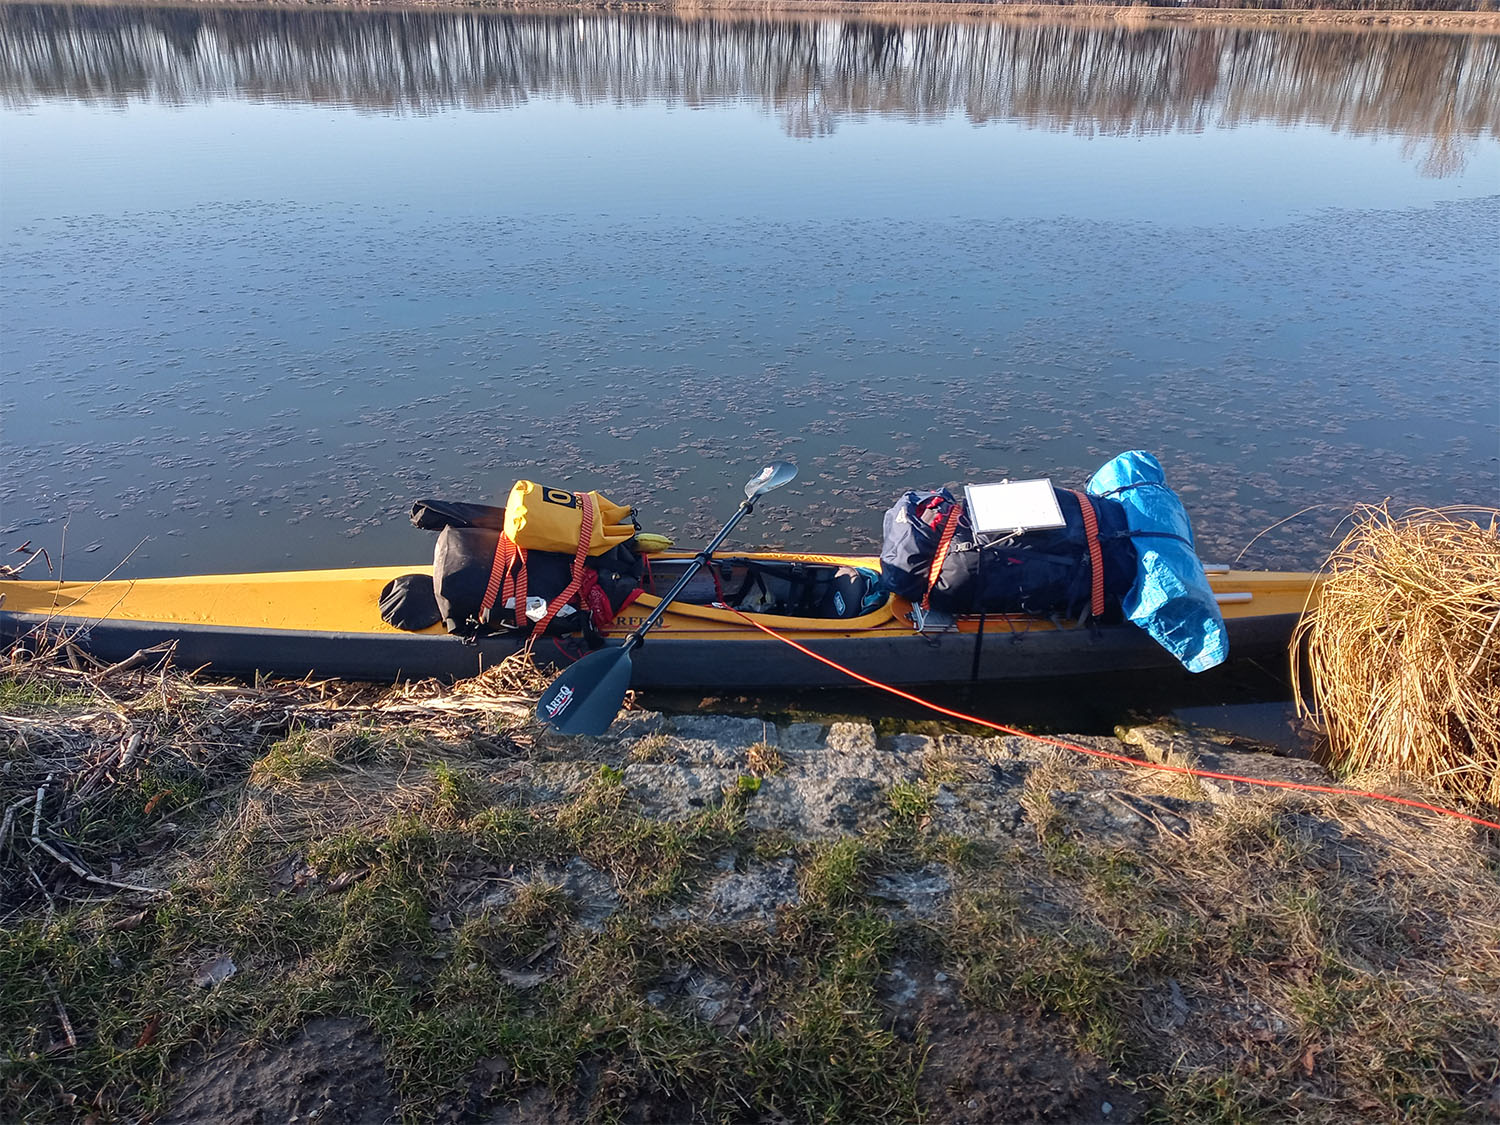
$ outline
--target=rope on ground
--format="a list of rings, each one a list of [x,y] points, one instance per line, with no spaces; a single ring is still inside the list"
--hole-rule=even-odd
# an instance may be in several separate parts
[[[1096,758],[1154,771],[1237,783],[1266,788],[1300,791],[1390,803],[1457,819],[1500,832],[1500,823],[1453,809],[1395,795],[1331,786],[1250,777],[1189,767],[1152,762],[1022,730],[948,708],[856,672],[779,633],[739,610],[733,610],[740,618],[773,638],[863,684],[883,691],[948,717]]]

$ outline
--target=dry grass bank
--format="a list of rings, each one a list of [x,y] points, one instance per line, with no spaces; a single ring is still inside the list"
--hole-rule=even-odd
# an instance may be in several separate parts
[[[269,9],[304,8],[509,12],[539,15],[584,12],[656,13],[684,18],[748,19],[833,17],[891,22],[1059,22],[1134,27],[1191,25],[1275,28],[1279,27],[1479,33],[1500,34],[1500,11],[1419,11],[1383,10],[1178,8],[1131,5],[941,2],[890,2],[886,0],[575,0],[366,0],[123,0],[127,6],[264,8]],[[69,0],[75,4],[106,7],[121,4],[121,0]],[[0,0],[0,4],[26,3],[32,0]]]
[[[1299,631],[1307,644],[1293,644],[1294,657],[1304,651],[1313,689],[1311,699],[1298,699],[1304,713],[1316,713],[1329,736],[1330,759],[1339,769],[1354,772],[1375,768],[1407,773],[1466,799],[1500,805],[1500,545],[1500,510],[1489,508],[1419,510],[1395,517],[1384,506],[1355,510],[1353,526],[1329,560],[1318,604],[1305,618]]]
[[[108,671],[66,652],[0,673],[0,1119],[22,1121],[208,1120],[701,1121],[1463,1121],[1500,1110],[1500,851],[1472,827],[1310,795],[1274,798],[1078,761],[1016,739],[876,734],[865,722],[776,728],[747,718],[637,719],[607,739],[562,739],[531,726],[524,678],[382,693],[345,685],[204,683],[144,662]],[[1151,756],[1231,767],[1314,768],[1148,729],[1132,736]]]

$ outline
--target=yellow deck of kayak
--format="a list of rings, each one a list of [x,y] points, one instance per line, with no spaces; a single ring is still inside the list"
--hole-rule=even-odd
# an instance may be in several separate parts
[[[80,582],[0,580],[0,612],[55,616],[62,625],[106,620],[308,632],[387,634],[400,632],[382,621],[377,607],[380,591],[394,576],[432,570],[420,565]],[[1297,572],[1231,571],[1210,575],[1211,585],[1224,601],[1220,606],[1226,620],[1302,613],[1316,585],[1317,575]],[[874,631],[910,632],[907,602],[895,598],[875,612],[853,619],[827,620],[760,614],[755,619],[788,635],[869,634]],[[761,637],[732,612],[704,606],[675,603],[651,634],[730,639]],[[731,557],[879,567],[878,558],[784,553],[737,553]],[[624,633],[638,625],[660,600],[644,594],[617,619],[611,633]],[[1024,618],[1027,629],[1051,628],[1047,622]],[[961,631],[977,629],[977,620],[959,622]],[[663,555],[663,561],[692,555]],[[1002,620],[989,618],[991,630]],[[443,633],[441,625],[426,632]]]

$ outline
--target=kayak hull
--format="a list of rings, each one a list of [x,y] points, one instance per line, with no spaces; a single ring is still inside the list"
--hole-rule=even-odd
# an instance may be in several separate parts
[[[0,640],[12,643],[42,636],[65,637],[103,662],[123,660],[144,648],[171,642],[176,665],[228,673],[377,681],[466,678],[494,666],[521,646],[513,637],[464,640],[441,631],[399,632],[378,619],[379,588],[403,568],[356,569],[56,585],[13,580],[0,582]],[[1039,680],[1178,667],[1173,657],[1131,624],[1086,629],[1019,617],[964,618],[952,632],[917,633],[907,619],[908,604],[895,599],[875,612],[843,622],[757,615],[753,618],[860,675],[894,686]],[[850,685],[849,677],[749,625],[748,618],[708,605],[673,604],[633,656],[633,687],[649,689],[791,689]],[[1282,658],[1315,579],[1312,575],[1241,572],[1213,578],[1224,594],[1232,657]],[[608,643],[617,646],[658,602],[646,594],[622,615]],[[537,662],[562,665],[576,659],[579,651],[549,637],[534,645]],[[834,556],[756,556],[824,561]]]
[[[218,672],[390,682],[423,678],[461,679],[494,666],[521,647],[515,641],[488,637],[469,644],[450,636],[299,632],[137,622],[92,623],[69,638],[102,662],[124,660],[141,649],[172,642],[174,663],[184,668],[211,668]],[[798,641],[814,652],[882,683],[898,685],[1036,680],[1178,667],[1176,661],[1142,632],[1112,626],[1093,633],[1077,629],[1006,633],[883,634],[869,637],[838,636]],[[632,686],[647,689],[783,689],[851,685],[851,678],[772,638],[735,640],[651,638],[632,654]],[[1284,656],[1298,615],[1243,619],[1230,625],[1231,653],[1234,658]],[[29,615],[6,615],[0,626],[0,636],[10,643],[47,620]],[[567,664],[574,655],[544,642],[533,651],[539,663]]]

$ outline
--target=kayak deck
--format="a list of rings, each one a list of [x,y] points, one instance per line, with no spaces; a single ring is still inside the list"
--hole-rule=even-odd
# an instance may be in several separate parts
[[[397,575],[429,571],[430,567],[380,567],[62,583],[13,579],[0,582],[0,637],[14,639],[38,629],[74,634],[100,658],[119,659],[146,645],[175,640],[179,663],[235,671],[385,680],[407,677],[474,675],[520,647],[516,637],[492,637],[466,643],[435,626],[421,633],[401,632],[379,618],[381,588]],[[861,672],[895,684],[1039,678],[1175,665],[1173,659],[1140,630],[1128,625],[1092,630],[1019,615],[960,618],[954,631],[919,635],[908,621],[909,603],[893,597],[871,612],[847,620],[753,614],[755,620]],[[818,686],[846,681],[756,629],[731,610],[678,601],[670,607],[637,655],[637,687]],[[1232,571],[1209,575],[1230,632],[1232,656],[1284,651],[1293,628],[1317,587],[1317,575],[1292,572]],[[804,562],[878,568],[878,558],[763,552],[728,555],[736,559]],[[657,597],[644,593],[616,619],[609,637],[616,644],[660,603]],[[663,564],[692,558],[680,553],[653,558]],[[558,659],[551,647],[541,645],[537,655]]]
[[[381,621],[377,602],[382,588],[399,574],[432,573],[429,566],[397,566],[116,580],[98,582],[0,581],[0,613],[48,616],[65,623],[120,621],[286,631],[410,635]],[[1209,575],[1225,620],[1301,613],[1315,584],[1316,575],[1297,572],[1229,571]],[[875,611],[855,618],[833,619],[756,614],[755,618],[771,628],[792,634],[865,633],[875,628],[910,633],[909,603],[894,597]],[[679,601],[670,607],[655,632],[734,638],[752,632],[734,611]],[[783,553],[739,553],[733,558],[879,568],[877,558]],[[619,616],[610,632],[623,634],[636,626],[660,601],[645,593]],[[1030,629],[1054,628],[1052,621],[1018,615],[996,616],[989,617],[987,629],[1005,628],[1007,622]],[[959,618],[957,629],[963,633],[978,630],[978,617]],[[659,562],[686,560],[692,555],[662,555]],[[447,635],[441,624],[422,631],[431,635]]]

